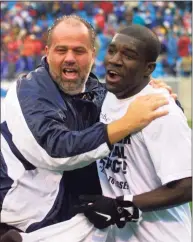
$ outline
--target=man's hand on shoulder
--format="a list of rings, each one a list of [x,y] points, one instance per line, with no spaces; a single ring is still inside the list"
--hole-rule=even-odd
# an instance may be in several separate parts
[[[172,88],[164,82],[160,80],[150,79],[152,80],[148,83],[155,88],[165,88],[170,94],[172,98],[173,96],[173,98],[178,106],[180,107],[183,112],[184,112],[184,109],[181,104],[177,98],[178,98],[177,94],[173,92]]]
[[[164,82],[160,80],[156,80],[151,78],[151,81],[148,83],[155,88],[165,88],[170,94],[174,99],[175,100],[177,100],[177,94],[173,92],[172,88]]]

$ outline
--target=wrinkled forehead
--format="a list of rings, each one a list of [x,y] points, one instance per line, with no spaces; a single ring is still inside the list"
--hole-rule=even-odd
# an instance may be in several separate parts
[[[123,47],[128,49],[132,49],[136,51],[137,52],[139,52],[143,50],[144,52],[145,44],[146,43],[144,43],[140,40],[132,36],[127,35],[123,34],[119,34],[119,33],[115,35],[112,40],[110,44],[111,45],[116,46],[116,48],[123,48]]]
[[[73,32],[79,34],[81,33],[87,35],[89,38],[89,31],[87,27],[81,22],[73,19],[67,19],[62,21],[55,27],[53,31],[53,35],[57,35],[65,33],[66,34],[70,33],[68,32]]]

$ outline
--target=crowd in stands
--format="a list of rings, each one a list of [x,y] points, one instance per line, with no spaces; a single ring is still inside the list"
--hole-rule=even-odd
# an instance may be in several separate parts
[[[19,2],[15,1],[9,2],[4,2],[1,2],[1,40],[2,45],[1,52],[1,79],[12,80],[20,73],[27,72],[35,68],[39,63],[41,58],[44,54],[44,48],[46,44],[47,28],[50,27],[55,19],[63,15],[76,14],[84,18],[93,25],[97,32],[97,39],[96,43],[97,53],[96,62],[93,70],[98,77],[103,79],[105,71],[103,63],[108,44],[116,31],[131,23],[144,25],[152,29],[158,36],[161,42],[162,46],[161,54],[158,60],[156,68],[152,77],[161,77],[170,75],[175,76],[181,75],[186,76],[191,75],[191,58],[192,54],[191,23],[191,18],[192,6],[191,1],[169,2],[164,1],[160,2],[140,1],[136,2],[122,1],[99,1],[95,2],[73,1],[55,1],[45,2],[41,1],[37,2]]]

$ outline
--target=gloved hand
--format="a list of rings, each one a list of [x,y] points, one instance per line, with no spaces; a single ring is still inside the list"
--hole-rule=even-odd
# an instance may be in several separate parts
[[[133,202],[133,195],[124,195],[126,196],[121,196],[116,198],[118,206],[122,207],[123,208],[125,212],[125,216],[126,222],[134,222],[139,223],[142,219],[142,212],[138,207],[137,208]]]
[[[134,219],[133,215],[135,215],[135,220],[137,217],[137,209],[130,210],[132,211],[136,211],[132,214],[131,214],[128,208],[132,208],[134,206],[132,202],[124,201],[120,199],[122,198],[116,199],[114,199],[100,195],[81,195],[80,198],[81,205],[80,206],[76,206],[76,213],[83,213],[94,226],[99,229],[103,229],[113,224],[116,224],[119,228],[123,228],[128,221],[134,221]],[[123,208],[124,204],[126,209]]]
[[[116,199],[109,198],[101,195],[82,195],[79,197],[80,203],[82,205],[76,206],[74,208],[75,212],[78,213],[84,213],[84,214],[88,219],[96,228],[101,229],[107,228],[109,226],[116,223],[118,226],[123,227],[125,224],[125,220],[124,218],[122,223],[121,219],[125,216],[123,209],[117,205]]]

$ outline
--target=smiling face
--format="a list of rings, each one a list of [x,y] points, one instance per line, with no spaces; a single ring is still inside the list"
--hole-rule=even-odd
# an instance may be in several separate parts
[[[58,84],[63,91],[68,94],[72,95],[80,93],[83,89],[88,77],[94,62],[95,55],[95,51],[92,45],[90,36],[87,27],[82,23],[76,20],[72,20],[68,21],[63,21],[58,24],[53,30],[51,38],[51,42],[49,46],[46,46],[46,51],[47,61],[49,65],[49,70],[52,77]]]
[[[119,98],[126,98],[135,94],[142,90],[144,86],[148,83],[148,77],[150,74],[149,64],[146,60],[145,46],[143,42],[133,37],[123,34],[116,34],[113,39],[108,49],[107,54],[105,60],[105,65],[107,73],[106,76],[106,84],[108,91],[113,93]]]

